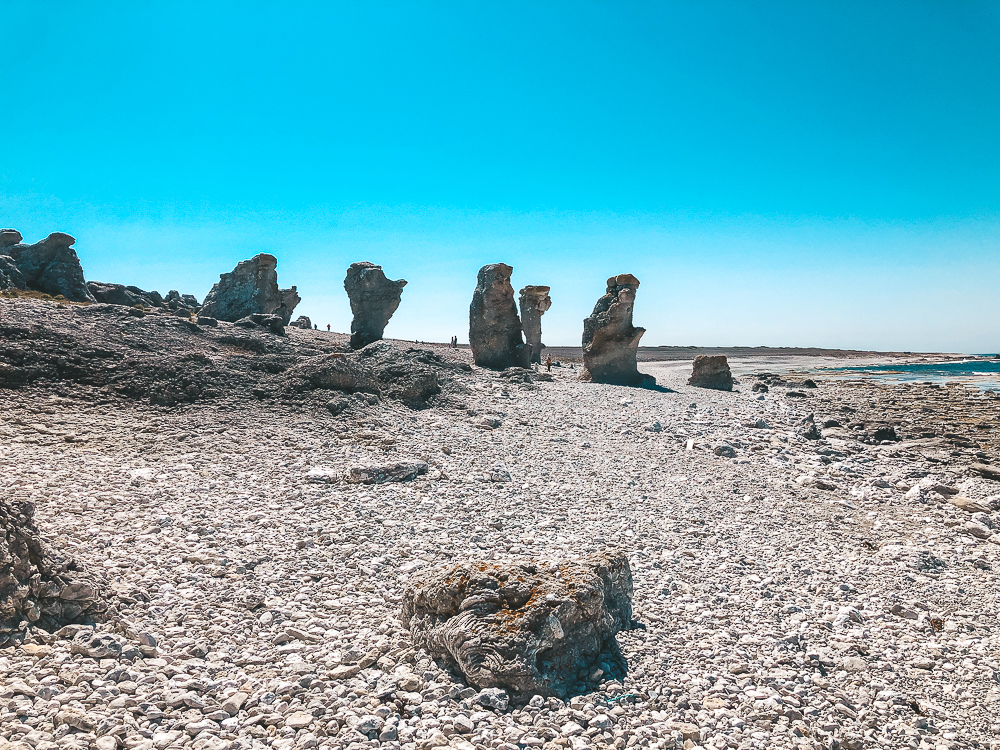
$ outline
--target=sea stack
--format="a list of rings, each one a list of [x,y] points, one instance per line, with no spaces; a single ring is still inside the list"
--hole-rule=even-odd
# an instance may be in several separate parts
[[[349,297],[353,316],[351,331],[350,346],[355,350],[382,339],[387,323],[400,304],[402,291],[408,281],[402,279],[394,281],[387,279],[381,266],[368,262],[358,262],[350,265],[343,285]]]
[[[522,337],[522,327],[514,300],[514,292],[509,280],[514,268],[502,263],[485,265],[478,272],[477,283],[470,308],[470,329],[469,338],[475,364],[491,369],[500,370],[510,367],[528,367],[528,353]]]
[[[277,259],[272,254],[261,253],[248,260],[239,262],[232,272],[220,274],[220,280],[209,292],[200,310],[202,315],[233,323],[254,314],[279,314],[286,324],[299,300],[294,286],[291,290],[279,290],[276,271]]]
[[[651,376],[640,373],[637,368],[637,347],[645,329],[632,326],[633,310],[636,292],[640,282],[632,274],[621,274],[607,279],[607,291],[598,301],[591,315],[584,320],[584,330],[582,339],[584,367],[580,380],[623,385],[638,385],[652,381]]]
[[[530,285],[520,289],[519,298],[522,325],[526,344],[529,354],[529,363],[541,363],[541,351],[544,347],[541,341],[541,316],[551,307],[552,301],[549,295],[550,287]]]
[[[689,384],[698,387],[727,391],[731,391],[734,383],[726,355],[699,355],[694,359],[692,374],[688,381]]]

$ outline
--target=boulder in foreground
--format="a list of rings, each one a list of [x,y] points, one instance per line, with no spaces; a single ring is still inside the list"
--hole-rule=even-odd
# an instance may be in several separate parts
[[[23,627],[27,624],[52,632],[68,624],[85,624],[105,621],[111,612],[96,584],[82,577],[73,561],[53,554],[43,546],[40,534],[33,522],[34,507],[32,503],[0,500],[0,648],[20,641]]]
[[[614,635],[630,627],[632,617],[632,577],[627,558],[623,553],[602,553],[575,561],[545,562],[535,560],[501,564],[469,562],[450,565],[425,573],[411,583],[404,596],[401,618],[414,643],[450,667],[461,672],[470,685],[480,688],[502,688],[521,698],[537,695],[562,697],[586,688],[587,681],[624,676],[625,666]]]
[[[688,380],[689,384],[698,387],[727,391],[731,391],[734,383],[726,355],[699,355],[694,359],[692,374]],[[764,392],[768,389],[765,385]]]

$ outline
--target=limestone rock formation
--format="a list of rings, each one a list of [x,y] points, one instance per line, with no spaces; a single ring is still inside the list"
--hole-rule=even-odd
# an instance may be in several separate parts
[[[239,262],[232,272],[223,274],[207,295],[199,312],[219,320],[235,322],[254,314],[279,314],[286,323],[299,300],[294,288],[283,291],[278,288],[275,256],[262,252],[249,260]]]
[[[351,393],[367,393],[400,401],[414,408],[424,408],[431,397],[442,391],[436,366],[442,368],[448,365],[439,357],[428,350],[412,349],[403,350],[385,341],[372,344],[359,351],[346,354],[337,353],[313,358],[289,370],[285,375],[292,390],[328,389]]]
[[[300,316],[291,324],[295,327],[308,330],[314,328],[311,319],[307,316]]]
[[[718,390],[731,391],[734,383],[726,355],[699,355],[694,359],[692,374],[688,381],[690,385]],[[766,384],[762,391],[767,392]]]
[[[134,286],[127,286],[119,284],[91,281],[86,283],[88,289],[97,301],[101,303],[121,305],[132,307],[138,304],[149,308],[165,306],[164,298],[156,291],[148,292]]]
[[[5,255],[0,255],[0,289],[18,289],[22,290],[27,289],[26,281],[12,258]]]
[[[519,295],[520,310],[522,325],[530,363],[541,363],[541,350],[545,347],[541,340],[541,316],[551,307],[552,301],[549,295],[550,287],[529,285],[521,289]]]
[[[281,301],[279,308],[273,312],[281,316],[286,326],[290,324],[292,313],[296,306],[301,302],[301,298],[297,292],[297,287],[293,285],[290,289],[279,290],[279,294]]]
[[[583,686],[579,684],[602,662],[611,667],[610,677],[624,677],[624,664],[614,635],[631,627],[632,576],[625,553],[604,553],[574,561],[544,562],[534,560],[500,564],[477,562],[458,563],[430,571],[413,580],[404,595],[401,620],[410,630],[413,644],[462,673],[471,685],[481,688],[504,688],[517,696],[552,695],[563,697]]]
[[[103,622],[113,613],[96,584],[80,575],[74,561],[51,553],[42,543],[39,531],[33,522],[34,506],[30,503],[0,499],[0,648],[19,639],[19,631],[26,622],[50,632],[69,624]]]
[[[79,302],[96,302],[87,287],[79,259],[72,245],[76,242],[73,237],[64,233],[56,232],[49,235],[46,239],[34,244],[3,244],[0,248],[1,253],[11,258],[24,282],[25,288],[55,296],[62,295],[68,300]],[[3,229],[4,243],[20,237],[20,232]],[[5,278],[11,277],[10,263],[6,262]]]
[[[0,248],[18,244],[21,243],[23,238],[20,232],[16,230],[8,228],[0,229]]]
[[[650,376],[638,372],[637,365],[637,348],[645,329],[633,326],[633,311],[636,292],[640,282],[632,274],[621,274],[607,279],[607,291],[598,301],[591,315],[585,319],[582,339],[584,366],[580,380],[623,385],[637,385],[654,381]]]
[[[382,338],[384,330],[389,320],[400,304],[402,289],[408,282],[402,279],[395,281],[387,279],[381,266],[366,262],[358,262],[350,265],[344,283],[350,302],[353,315],[350,344],[352,348],[359,349]]]
[[[513,268],[503,263],[485,265],[479,271],[470,311],[470,328],[469,339],[475,364],[491,369],[502,370],[511,367],[529,367],[528,352],[522,337],[522,327],[514,300],[514,293],[510,281]]]
[[[199,311],[201,306],[193,295],[180,293],[176,290],[169,290],[167,295],[164,301],[164,305],[172,311],[185,310],[191,313]]]

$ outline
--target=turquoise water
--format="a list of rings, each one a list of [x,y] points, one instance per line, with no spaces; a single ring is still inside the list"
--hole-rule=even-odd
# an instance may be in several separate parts
[[[987,390],[1000,390],[1000,359],[992,359],[993,355],[979,355],[990,359],[974,359],[959,361],[904,364],[889,364],[827,368],[816,371],[826,375],[834,374],[846,377],[862,377],[901,382],[933,382],[937,383],[960,382]]]

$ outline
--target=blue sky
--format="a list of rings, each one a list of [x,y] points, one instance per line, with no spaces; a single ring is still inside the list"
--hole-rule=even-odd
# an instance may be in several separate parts
[[[204,295],[221,272],[260,251],[276,254],[281,285],[297,284],[304,300],[297,311],[347,331],[351,314],[342,283],[348,263],[368,259],[410,282],[386,335],[433,340],[467,336],[468,305],[479,265],[500,260],[515,266],[514,285],[551,284],[554,305],[542,320],[546,344],[578,344],[582,325],[609,275],[630,271],[641,279],[635,321],[648,329],[643,344],[806,345],[915,350],[1000,351],[1000,5],[994,2],[670,2],[284,3],[50,3],[0,3],[0,22],[10,42],[0,69],[6,116],[0,119],[0,221],[34,241],[57,229],[73,234],[88,278]]]

